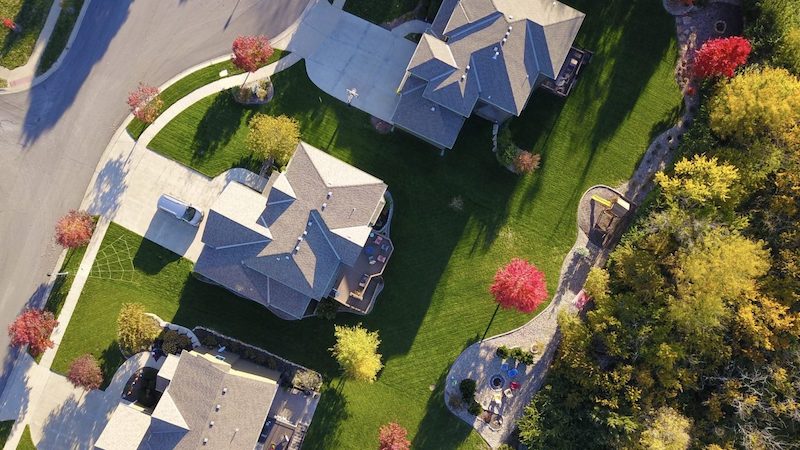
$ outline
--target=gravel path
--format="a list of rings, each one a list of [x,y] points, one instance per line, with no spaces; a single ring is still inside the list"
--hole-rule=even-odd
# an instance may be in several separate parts
[[[690,83],[684,87],[684,109],[676,125],[656,137],[650,145],[631,179],[615,189],[605,186],[593,186],[582,196],[578,209],[578,229],[576,243],[566,257],[562,266],[557,292],[548,307],[523,326],[500,335],[489,338],[471,345],[460,354],[449,371],[445,388],[445,401],[451,412],[472,426],[493,449],[509,439],[524,408],[541,386],[555,354],[560,338],[557,327],[557,317],[562,310],[577,314],[576,304],[590,267],[603,265],[617,241],[629,223],[618,223],[614,229],[614,235],[604,240],[588,239],[599,212],[592,208],[591,195],[598,194],[606,198],[618,195],[627,198],[634,206],[640,204],[653,187],[652,179],[655,173],[666,168],[674,158],[678,143],[692,121],[699,106],[697,86]],[[734,0],[712,2],[703,9],[694,8],[675,18],[678,43],[682,53],[691,53],[707,39],[741,33],[741,11]],[[517,365],[519,373],[514,380],[522,385],[510,398],[502,396],[499,404],[502,421],[489,423],[469,413],[460,398],[459,384],[462,379],[471,378],[477,381],[476,399],[485,409],[494,408],[497,391],[490,386],[490,381],[495,375],[504,374],[500,366],[505,362],[495,355],[496,349],[503,345],[510,348],[519,347],[525,350],[539,349],[533,365]],[[726,20],[727,28],[723,34],[713,28],[718,20]],[[508,387],[510,381],[505,374],[503,388]]]

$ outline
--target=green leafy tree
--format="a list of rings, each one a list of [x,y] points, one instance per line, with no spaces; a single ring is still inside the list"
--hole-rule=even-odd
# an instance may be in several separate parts
[[[668,202],[684,207],[688,207],[705,204],[710,201],[722,202],[729,198],[733,185],[738,179],[738,170],[734,166],[726,164],[719,164],[716,158],[707,158],[701,155],[695,155],[691,160],[684,158],[676,163],[674,169],[674,175],[670,176],[663,172],[656,173],[655,177],[656,183],[660,186],[662,194]]]
[[[283,115],[273,116],[262,114],[255,114],[249,123],[249,132],[247,136],[247,146],[257,158],[264,160],[271,158],[280,166],[285,166],[293,154],[300,140],[299,123],[294,119]]]
[[[597,302],[601,302],[607,299],[609,295],[609,274],[605,269],[598,267],[592,267],[589,272],[584,286],[584,290],[586,294]]]
[[[130,354],[148,350],[149,348],[162,331],[160,327],[152,317],[146,315],[144,305],[137,303],[124,303],[117,318],[118,334],[118,338],[119,344],[125,353]]]
[[[664,407],[659,409],[655,415],[649,422],[647,428],[642,434],[640,442],[642,448],[648,450],[684,450],[688,449],[692,439],[690,435],[691,421],[673,409],[668,407]]]
[[[766,67],[748,70],[724,83],[711,100],[709,117],[712,130],[724,138],[731,138],[741,142],[748,142],[760,136],[770,136],[782,141],[797,142],[800,125],[800,80],[785,69]]]
[[[373,382],[376,378],[378,373],[383,366],[381,362],[381,355],[377,352],[380,341],[377,332],[371,332],[359,325],[353,327],[341,326],[335,326],[336,344],[330,349],[334,357],[340,365],[347,376],[359,381]]]

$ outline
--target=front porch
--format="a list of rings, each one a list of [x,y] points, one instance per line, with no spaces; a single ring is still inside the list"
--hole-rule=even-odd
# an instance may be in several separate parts
[[[375,300],[384,285],[382,275],[394,249],[392,241],[386,236],[372,231],[355,264],[351,267],[345,267],[339,281],[331,292],[330,297],[347,307],[361,314],[367,314],[371,310]]]

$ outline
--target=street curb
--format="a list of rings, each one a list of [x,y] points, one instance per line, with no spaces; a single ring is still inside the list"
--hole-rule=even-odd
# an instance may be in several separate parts
[[[0,89],[0,95],[17,93],[29,90],[48,79],[61,65],[71,47],[76,37],[84,19],[87,10],[92,0],[85,0],[71,32],[68,40],[64,48],[58,58],[46,72],[33,78],[29,84],[13,88],[4,88]],[[34,71],[35,74],[44,52],[43,50],[37,62]],[[54,6],[60,4],[60,0],[55,0]],[[53,30],[48,38],[48,44]],[[56,23],[58,18],[57,16]]]

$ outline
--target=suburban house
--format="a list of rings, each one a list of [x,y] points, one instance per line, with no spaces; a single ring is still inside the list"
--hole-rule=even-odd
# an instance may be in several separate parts
[[[217,358],[211,354],[183,351],[180,356],[169,355],[158,370],[155,389],[161,394],[154,408],[150,409],[129,401],[121,401],[114,410],[95,444],[97,450],[178,449],[254,449],[258,443],[278,443],[277,448],[299,448],[308,423],[294,423],[276,414],[280,411],[275,404],[281,401],[277,397],[290,395],[276,383],[277,374],[270,375],[269,370],[251,363],[237,360],[238,356],[227,353],[227,358]],[[311,417],[303,417],[309,423]]]
[[[421,38],[397,92],[401,95],[392,120],[394,125],[440,148],[452,148],[465,121],[473,113],[495,123],[501,123],[513,116],[520,116],[533,90],[545,83],[551,86],[569,85],[569,74],[577,74],[583,52],[571,46],[586,15],[557,1],[549,0],[444,0],[433,22]]]
[[[222,286],[241,296],[262,304],[280,317],[287,319],[299,319],[313,314],[318,301],[327,297],[339,302],[345,310],[365,314],[369,312],[383,284],[382,273],[393,251],[392,240],[372,229],[386,204],[384,196],[388,187],[382,181],[301,141],[284,172],[274,172],[262,193],[235,182],[229,183],[209,210],[202,239],[204,246],[194,268],[195,273],[199,278]]]

